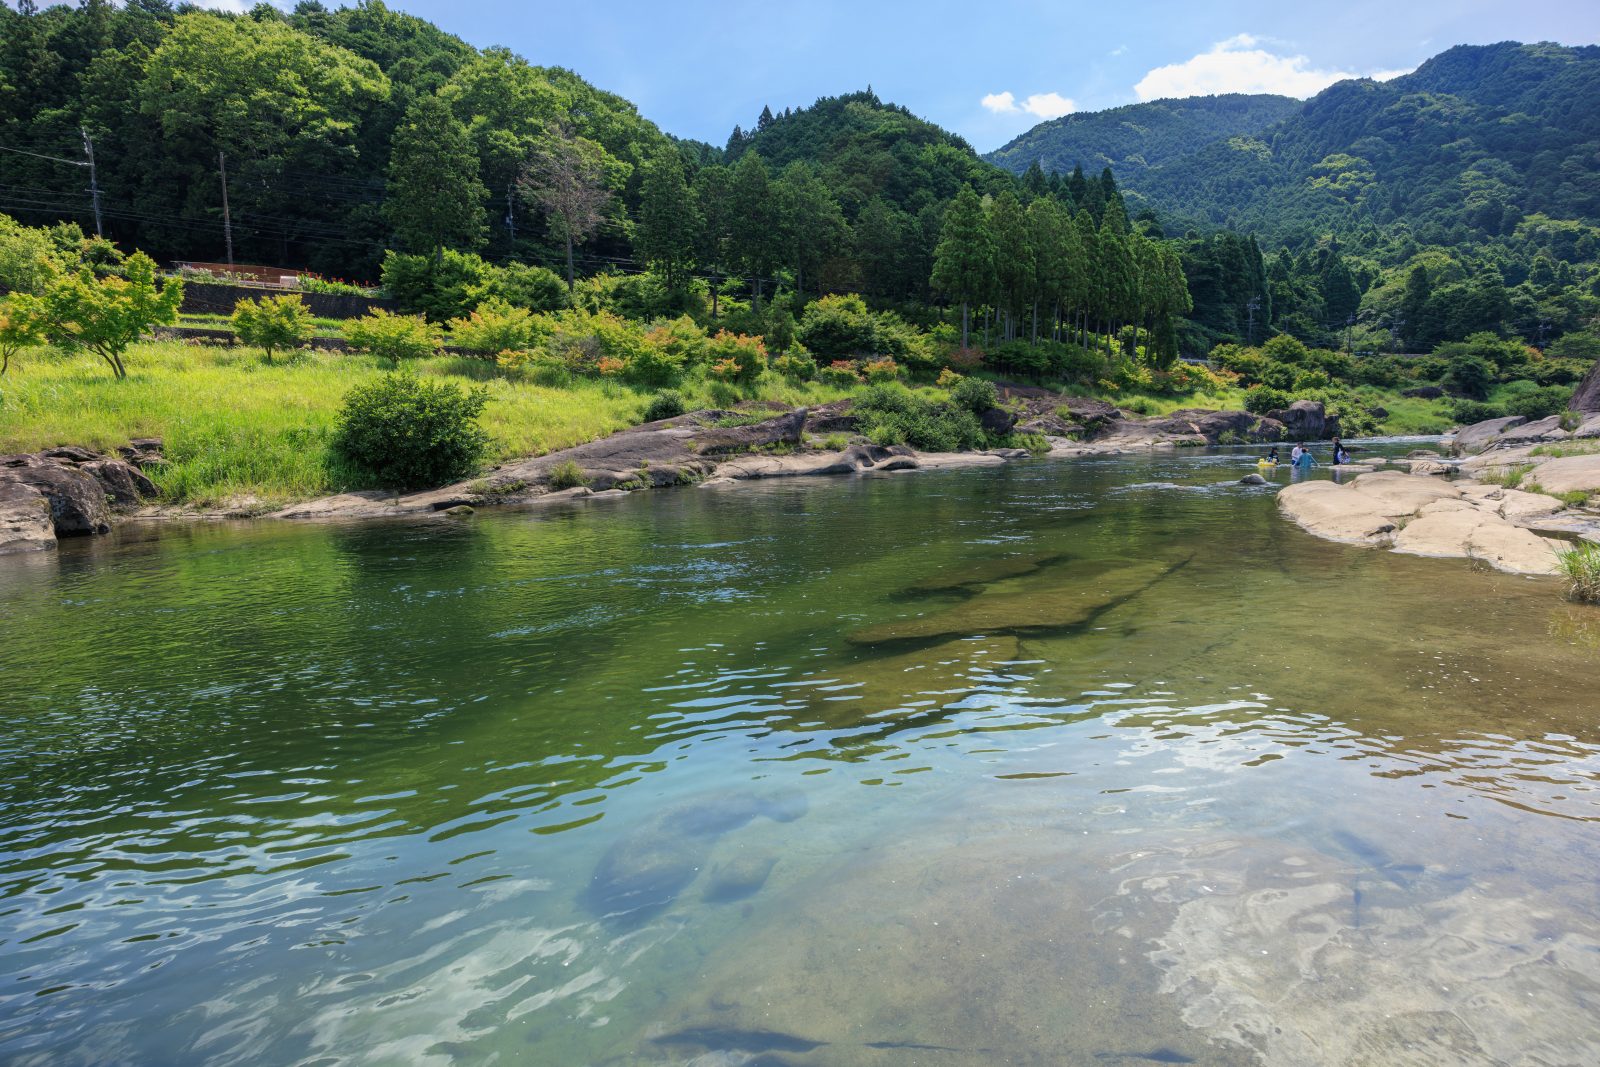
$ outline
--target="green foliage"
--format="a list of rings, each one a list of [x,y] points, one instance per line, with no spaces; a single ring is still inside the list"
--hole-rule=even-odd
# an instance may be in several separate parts
[[[1253,414],[1264,415],[1271,411],[1286,409],[1295,399],[1290,393],[1268,386],[1262,385],[1251,388],[1246,391],[1244,403],[1245,410]]]
[[[1492,419],[1502,418],[1507,414],[1505,408],[1498,405],[1467,399],[1458,399],[1451,402],[1450,411],[1454,421],[1462,425],[1471,425]]]
[[[548,473],[547,477],[550,488],[557,491],[587,486],[591,481],[577,463],[570,459],[555,464]]]
[[[653,395],[642,416],[643,422],[653,422],[676,417],[683,414],[687,410],[684,396],[676,390],[667,389],[659,391]]]
[[[23,351],[45,344],[48,340],[43,301],[29,293],[13,292],[0,298],[0,378],[6,374],[13,359]]]
[[[89,350],[104,360],[119,380],[127,377],[123,357],[127,348],[154,326],[174,324],[182,301],[183,283],[173,278],[158,286],[154,262],[142,253],[134,253],[124,264],[122,276],[97,277],[89,266],[82,266],[73,271],[54,275],[45,285],[41,310],[51,342],[69,350]]]
[[[441,322],[469,316],[480,304],[493,300],[535,311],[551,311],[566,305],[566,288],[559,277],[545,268],[516,264],[498,267],[473,254],[446,250],[440,256],[387,253],[382,264],[383,287],[404,312],[424,314],[430,321]]]
[[[54,274],[66,266],[60,250],[46,230],[24,226],[8,216],[0,214],[0,290],[26,294],[39,294]]]
[[[766,355],[765,346],[759,338],[721,331],[710,340],[707,349],[713,375],[726,382],[753,383],[766,368]]]
[[[450,381],[429,381],[401,371],[349,390],[338,417],[332,442],[333,452],[363,480],[379,487],[397,489],[431,487],[469,476],[476,470],[490,442],[477,423],[489,395],[481,387],[465,390]]]
[[[365,317],[352,321],[346,326],[345,335],[352,346],[395,364],[407,359],[420,359],[432,355],[436,348],[436,340],[426,321],[419,316],[393,314],[383,309],[375,309]]]
[[[993,382],[973,377],[964,377],[959,380],[950,391],[950,401],[959,407],[978,415],[999,406],[999,393]]]
[[[818,376],[818,366],[815,360],[803,352],[792,351],[773,358],[770,362],[771,368],[784,377],[792,381],[801,382],[813,380]]]
[[[426,95],[415,102],[394,134],[384,212],[404,246],[417,251],[438,253],[447,247],[472,248],[481,243],[485,229],[482,208],[487,192],[479,179],[479,165],[465,126],[454,115],[445,99]]]
[[[860,417],[862,433],[880,445],[905,444],[924,451],[951,452],[983,447],[984,437],[976,417],[972,412],[948,402],[931,401],[898,384],[879,384],[867,386],[856,399],[853,410]]]
[[[1461,352],[1450,359],[1442,384],[1448,391],[1465,398],[1482,401],[1486,399],[1495,378],[1495,368],[1485,359],[1469,352]]]
[[[543,332],[535,322],[533,313],[526,308],[514,307],[502,300],[492,299],[479,306],[468,317],[452,319],[449,324],[450,337],[453,343],[463,348],[492,353],[514,351],[529,348]]]
[[[859,295],[829,295],[808,305],[798,324],[796,338],[818,357],[831,361],[879,354],[877,319]]]
[[[1562,413],[1567,407],[1573,392],[1571,388],[1562,386],[1551,386],[1541,387],[1529,381],[1517,381],[1503,388],[1496,396],[1498,404],[1504,408],[1506,414],[1522,416],[1531,421]]]
[[[315,331],[311,316],[299,295],[284,295],[273,297],[262,297],[258,300],[239,299],[229,321],[237,338],[241,343],[262,349],[269,364],[275,350],[295,347],[308,341]]]
[[[1478,479],[1486,483],[1513,489],[1520,487],[1526,477],[1534,468],[1535,464],[1514,464],[1509,466],[1487,469],[1479,473]]]

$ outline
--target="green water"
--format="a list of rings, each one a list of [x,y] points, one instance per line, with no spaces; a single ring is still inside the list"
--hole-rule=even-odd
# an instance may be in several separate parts
[[[1245,455],[1217,452],[652,492],[560,512],[402,525],[211,524],[125,528],[115,540],[66,542],[58,555],[0,559],[0,1063],[189,1063],[1202,1064],[1594,1063],[1600,1060],[1600,694],[1600,612],[1563,603],[1554,583],[1319,542],[1277,517],[1270,492],[1236,486]]]

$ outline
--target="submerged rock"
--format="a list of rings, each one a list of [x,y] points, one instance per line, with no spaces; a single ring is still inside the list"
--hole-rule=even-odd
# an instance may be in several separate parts
[[[1257,486],[1262,486],[1270,484],[1262,475],[1254,473],[1246,475],[1238,480],[1238,484]]]
[[[1054,569],[1047,580],[1025,577],[996,583],[957,605],[921,616],[892,620],[858,630],[847,636],[852,645],[874,646],[909,641],[926,641],[975,635],[1041,632],[1082,626],[1102,613],[1142,593],[1184,565],[1186,560],[1177,562],[1139,561],[1097,569],[1066,567]]]
[[[745,899],[753,895],[763,887],[778,860],[776,856],[765,853],[753,853],[741,855],[719,865],[712,871],[703,897],[709,903],[729,903]]]
[[[736,793],[693,801],[662,813],[614,843],[601,858],[581,899],[586,907],[599,916],[636,922],[648,919],[667,907],[693,882],[707,862],[716,840],[762,816],[781,823],[801,818],[808,806],[803,793],[767,795]],[[748,869],[742,873],[747,884],[754,872]]]

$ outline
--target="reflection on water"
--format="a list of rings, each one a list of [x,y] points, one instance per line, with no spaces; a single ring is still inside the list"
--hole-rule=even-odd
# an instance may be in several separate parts
[[[1270,490],[1235,485],[1254,457],[1224,451],[938,474],[660,492],[566,513],[404,526],[217,525],[125,531],[115,544],[68,543],[56,559],[0,562],[0,1059],[11,1062],[924,1064],[1015,1063],[1585,1063],[1600,1060],[1600,918],[1594,907],[1600,742],[1593,683],[1600,613],[1561,602],[1552,583],[1318,542],[1276,517]]]

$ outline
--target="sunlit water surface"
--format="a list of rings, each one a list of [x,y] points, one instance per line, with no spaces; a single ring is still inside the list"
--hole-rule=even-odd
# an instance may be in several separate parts
[[[199,1063],[1202,1064],[1600,1063],[1599,612],[1563,603],[1554,583],[1316,541],[1277,516],[1270,491],[1233,485],[1254,457],[1223,451],[1078,462],[1035,461],[989,470],[654,492],[561,512],[380,525],[219,524],[125,529],[114,542],[66,542],[58,555],[0,559],[0,1055],[15,1064]]]

